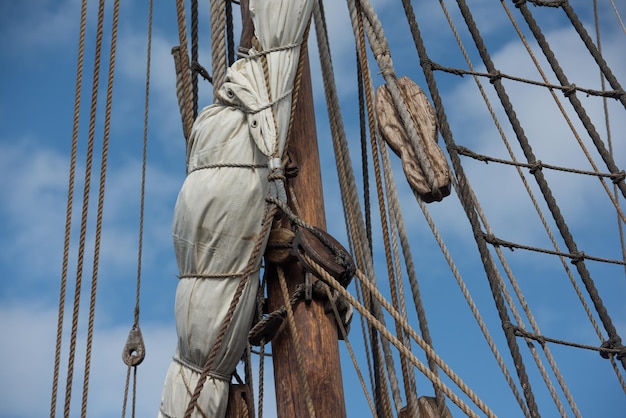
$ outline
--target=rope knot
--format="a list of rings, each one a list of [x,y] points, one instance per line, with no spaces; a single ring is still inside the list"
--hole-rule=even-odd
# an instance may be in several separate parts
[[[582,251],[580,251],[572,257],[571,263],[575,265],[585,259],[585,253]]]
[[[626,354],[626,347],[624,347],[618,337],[613,337],[608,340],[602,343],[601,346],[600,353],[601,357],[605,359],[609,359],[613,354],[617,354],[617,359],[621,360]]]
[[[489,78],[490,83],[493,84],[502,78],[502,75],[500,71],[498,70],[497,69],[494,73],[490,73]]]
[[[420,59],[420,65],[425,69],[437,69],[437,67],[433,61],[428,58],[422,58],[424,59]]]
[[[614,184],[618,184],[626,179],[626,171],[623,170],[618,173],[614,174],[613,177],[612,181]]]
[[[513,2],[516,8],[519,8],[526,3],[526,0],[513,0]]]
[[[575,93],[577,88],[576,86],[577,85],[573,83],[568,86],[564,87],[563,91],[565,96],[568,97],[569,97]]]
[[[541,160],[538,160],[531,164],[530,170],[529,170],[531,174],[536,174],[534,173],[538,170],[542,170],[543,167],[542,162]]]

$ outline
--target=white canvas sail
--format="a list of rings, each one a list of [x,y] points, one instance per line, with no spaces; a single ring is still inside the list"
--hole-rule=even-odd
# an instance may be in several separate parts
[[[250,0],[250,9],[258,40],[267,58],[269,89],[260,58],[255,50],[250,50],[250,57],[240,59],[228,69],[224,85],[219,89],[217,101],[200,112],[192,128],[186,178],[179,194],[174,213],[173,236],[180,277],[175,300],[175,312],[178,341],[176,352],[165,379],[159,417],[183,417],[201,372],[211,351],[236,289],[249,262],[255,245],[260,238],[264,245],[268,237],[259,237],[266,204],[265,199],[269,192],[268,166],[275,167],[285,146],[291,106],[291,95],[303,36],[312,8],[311,0]],[[192,416],[223,417],[226,410],[230,377],[243,351],[255,308],[261,251],[253,262],[256,272],[249,275],[246,285]]]

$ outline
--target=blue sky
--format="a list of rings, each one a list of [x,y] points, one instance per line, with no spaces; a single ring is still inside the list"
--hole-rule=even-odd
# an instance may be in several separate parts
[[[6,40],[0,64],[0,265],[0,332],[4,338],[0,347],[1,417],[40,417],[49,413],[63,242],[75,84],[80,4],[79,0],[28,0],[3,2],[0,6],[0,35]],[[137,252],[147,16],[146,2],[121,2],[113,105],[88,415],[92,417],[120,416],[125,372],[120,353],[133,320]],[[171,46],[178,44],[174,1],[160,1],[155,8],[152,51],[150,117],[142,286],[141,325],[147,348],[146,361],[139,367],[138,416],[156,415],[163,379],[176,342],[172,307],[177,271],[171,240],[171,219],[176,196],[184,177],[184,145],[176,100]],[[401,166],[392,159],[434,344],[439,354],[500,417],[522,416],[403,177]],[[598,346],[599,342],[558,260],[537,253],[504,251],[544,335]],[[495,234],[503,239],[541,247],[551,246],[514,169],[464,159],[465,169]],[[612,259],[621,259],[616,212],[596,179],[544,171],[579,246],[585,253]],[[544,89],[505,81],[505,85],[538,158],[547,163],[587,169],[591,167]],[[511,363],[470,228],[454,193],[444,201],[428,207],[507,364]],[[619,417],[626,411],[626,398],[608,362],[595,352],[550,346],[583,416]],[[437,80],[456,142],[475,151],[509,159],[472,79],[437,73]],[[325,4],[335,73],[354,165],[360,167],[353,41],[345,3]],[[503,72],[539,80],[539,76],[520,45],[499,2],[476,0],[470,5],[497,67]],[[600,89],[599,72],[560,11],[532,7],[570,80],[579,86]],[[310,47],[329,232],[347,244],[315,42],[312,36]],[[380,0],[373,2],[386,30],[398,75],[408,75],[424,87],[423,76],[399,2]],[[431,59],[445,66],[465,66],[437,2],[419,2],[416,12]],[[626,334],[626,279],[623,267],[589,262],[588,267],[619,333]],[[78,351],[71,416],[78,416],[91,270],[99,172],[94,171],[93,178]],[[608,0],[599,2],[604,54],[618,80],[626,84],[625,35]],[[89,4],[77,176],[84,175],[97,3]],[[370,415],[344,346],[340,341],[348,415],[356,417]],[[615,159],[620,169],[626,167],[625,108],[609,103]],[[530,356],[522,349],[543,416],[557,416]],[[77,183],[69,280],[75,277],[82,186]],[[601,100],[580,94],[602,138],[606,138]],[[454,3],[448,5],[477,70],[484,71]],[[590,1],[571,1],[590,32],[595,34]],[[483,83],[510,140],[515,141],[491,86]],[[101,93],[96,130],[96,155],[101,150],[104,97]],[[383,248],[375,249],[378,281],[386,292]],[[200,106],[209,105],[212,95],[210,85],[201,82]],[[201,7],[202,39],[208,40],[208,4]],[[105,50],[108,54],[112,2],[108,2],[105,27]],[[350,335],[354,346],[363,346],[357,317]],[[210,69],[209,41],[201,44],[201,62]],[[419,376],[418,393],[432,395],[432,385]],[[266,398],[265,416],[273,416],[273,398]],[[590,150],[591,143],[577,121],[573,122]],[[383,82],[376,65],[372,65],[375,86]],[[519,23],[528,33],[516,8],[506,2]],[[363,348],[357,348],[364,374],[366,370]],[[62,407],[65,381],[62,375],[59,403]],[[552,83],[555,79],[548,66],[540,59]],[[65,320],[69,330],[71,306],[67,306]],[[591,151],[602,172],[607,172],[601,160]],[[100,77],[102,94],[107,85],[105,74]],[[517,158],[523,159],[518,145],[513,145]],[[74,290],[70,285],[67,298],[70,304]],[[381,242],[380,232],[374,231],[375,242]],[[416,329],[415,314],[408,314]]]

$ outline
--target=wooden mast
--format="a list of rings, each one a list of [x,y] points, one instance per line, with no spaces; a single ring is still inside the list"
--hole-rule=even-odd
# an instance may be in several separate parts
[[[300,336],[300,352],[312,402],[317,417],[344,418],[346,414],[339,354],[337,327],[333,315],[325,313],[324,302],[314,299],[308,303],[301,299],[294,307],[295,322]],[[293,188],[298,204],[300,217],[306,222],[322,229],[326,227],[320,167],[308,53],[303,54],[304,63],[298,100],[294,116],[294,123],[287,150],[293,163],[299,167],[299,175],[288,180],[288,186]],[[277,416],[281,418],[308,417],[309,413],[306,404],[306,393],[299,379],[296,351],[286,320],[282,329],[272,341],[272,351],[277,409]],[[268,305],[270,312],[284,304],[275,266],[268,265]],[[249,48],[254,29],[248,10],[248,0],[241,0],[241,8],[243,25],[241,45]],[[299,262],[283,266],[291,293],[299,283],[304,283],[305,272]]]

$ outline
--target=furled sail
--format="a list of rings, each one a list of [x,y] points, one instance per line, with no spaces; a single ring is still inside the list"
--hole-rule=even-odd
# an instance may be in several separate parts
[[[216,102],[201,111],[193,125],[188,145],[187,176],[179,194],[174,213],[173,237],[180,278],[175,296],[175,314],[178,339],[177,349],[165,379],[159,417],[183,417],[191,399],[201,373],[207,362],[240,282],[246,281],[243,292],[236,302],[236,308],[220,344],[192,416],[223,417],[226,411],[230,378],[243,351],[254,313],[262,251],[255,251],[255,247],[263,247],[268,240],[262,225],[266,209],[266,196],[270,193],[281,199],[281,186],[271,187],[267,176],[275,169],[280,169],[280,161],[285,145],[291,110],[292,90],[302,41],[312,8],[312,0],[250,0],[250,9],[261,51],[251,49],[248,56],[237,61],[228,69],[225,82],[219,89]],[[262,60],[267,60],[266,72]]]

